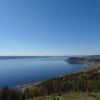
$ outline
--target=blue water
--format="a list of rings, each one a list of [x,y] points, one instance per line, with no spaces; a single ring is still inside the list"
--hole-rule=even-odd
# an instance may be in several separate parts
[[[87,68],[87,65],[83,64],[70,64],[64,61],[66,59],[64,58],[30,58],[26,59],[8,59],[0,60],[0,87],[1,87],[5,85],[10,86],[8,87],[13,87],[20,84],[35,82],[47,79],[54,77],[55,77],[66,74],[78,71],[82,69]]]

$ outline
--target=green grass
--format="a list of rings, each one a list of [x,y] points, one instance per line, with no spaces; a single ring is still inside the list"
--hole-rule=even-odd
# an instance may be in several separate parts
[[[59,99],[60,100],[97,100],[95,99],[95,98],[90,96],[85,93],[79,92],[69,92],[71,93],[67,93],[61,96],[55,96],[55,95],[43,97],[38,97],[30,100],[54,100],[55,97],[58,97]],[[97,99],[98,100],[100,100],[100,99]]]
[[[62,100],[95,100],[94,97],[92,97],[88,95],[86,93],[76,92],[72,93],[74,92],[66,94],[62,97],[65,98]]]
[[[99,91],[96,95],[96,100],[100,100],[100,93]]]

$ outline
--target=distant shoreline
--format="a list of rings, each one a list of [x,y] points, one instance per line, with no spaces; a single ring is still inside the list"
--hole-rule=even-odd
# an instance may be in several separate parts
[[[0,56],[0,59],[18,59],[31,58],[49,58],[62,57],[69,57],[67,56]]]

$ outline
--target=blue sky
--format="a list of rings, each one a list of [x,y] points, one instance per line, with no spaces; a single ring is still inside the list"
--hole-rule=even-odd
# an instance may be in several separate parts
[[[73,55],[100,54],[100,0],[0,0],[0,55]]]

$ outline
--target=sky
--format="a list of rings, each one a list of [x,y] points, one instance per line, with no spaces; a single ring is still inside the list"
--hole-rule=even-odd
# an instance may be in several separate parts
[[[54,55],[91,55],[91,54],[95,55],[100,54],[100,0],[0,0],[0,55],[24,55],[39,56]]]

